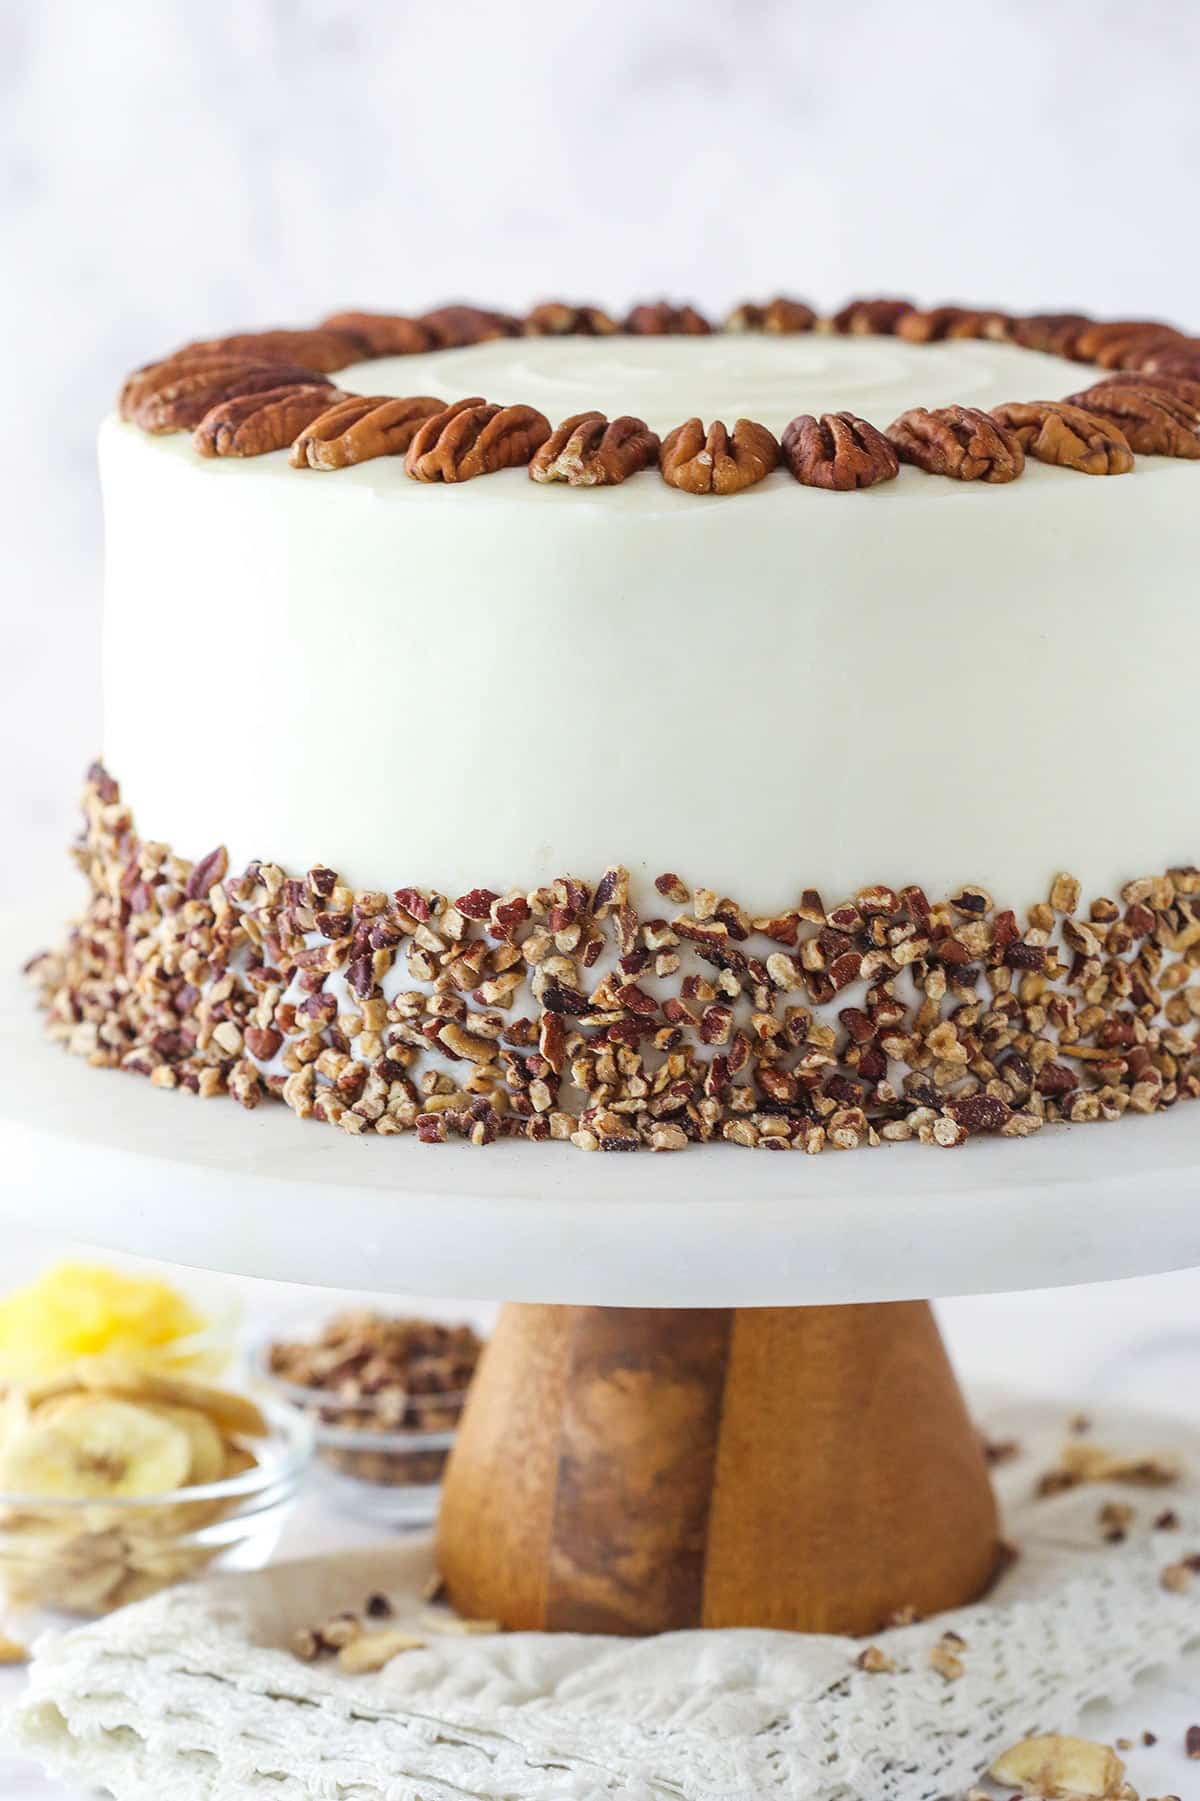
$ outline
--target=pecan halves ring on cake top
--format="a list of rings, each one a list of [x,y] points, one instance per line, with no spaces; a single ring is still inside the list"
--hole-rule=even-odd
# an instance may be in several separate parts
[[[1115,423],[1081,407],[1062,402],[1009,403],[993,409],[992,417],[1015,433],[1025,453],[1039,461],[1095,475],[1113,475],[1128,472],[1134,468],[1134,458],[1125,435]]]
[[[604,310],[594,305],[577,305],[554,301],[538,304],[527,314],[523,322],[523,334],[529,336],[610,335],[620,332],[620,324]]]
[[[428,396],[398,398],[386,396],[344,396],[306,424],[292,443],[290,461],[294,467],[331,471],[381,457],[405,454],[421,424],[446,410],[445,400]]]
[[[782,456],[797,482],[840,492],[864,488],[895,478],[899,468],[898,456],[889,440],[870,423],[848,412],[822,414],[820,418],[802,414],[791,421],[782,435]]]
[[[1128,382],[1106,382],[1066,397],[1066,402],[1115,423],[1124,435],[1131,449],[1140,455],[1163,455],[1193,460],[1200,459],[1200,434],[1196,431],[1200,418],[1195,407],[1175,393],[1138,385],[1135,376]]]
[[[1020,476],[1024,467],[1024,452],[1016,434],[986,412],[976,408],[953,405],[937,409],[913,408],[899,416],[886,431],[901,460],[932,473],[963,481],[980,480],[990,483],[1006,483]]]
[[[424,482],[458,482],[528,463],[536,451],[552,434],[548,419],[535,409],[524,405],[502,407],[471,396],[422,421],[406,452],[405,468],[408,475]]]
[[[436,347],[436,339],[428,327],[412,317],[365,311],[348,310],[330,315],[321,322],[322,329],[350,334],[362,344],[365,356],[373,358],[428,352]]]
[[[120,417],[153,434],[195,429],[213,407],[228,399],[292,385],[322,386],[330,394],[334,389],[324,376],[298,365],[208,351],[183,353],[134,373],[125,384],[119,400]]]
[[[768,429],[758,423],[739,418],[730,434],[722,421],[716,421],[706,430],[700,418],[692,418],[673,430],[662,442],[659,458],[660,473],[669,484],[691,494],[731,495],[758,483],[777,466],[780,454],[778,442]]]
[[[712,329],[710,323],[694,308],[689,305],[678,307],[664,301],[634,305],[623,322],[623,331],[636,335],[707,335]]]
[[[541,483],[563,482],[577,486],[616,485],[656,462],[661,442],[642,419],[624,415],[610,422],[602,412],[594,411],[570,417],[559,425],[532,458],[529,467],[530,478]]]
[[[328,409],[331,395],[339,393],[325,384],[286,384],[261,392],[237,395],[212,407],[193,432],[192,447],[203,456],[255,456],[286,448],[316,416]]]
[[[829,319],[829,327],[835,334],[862,335],[895,335],[900,320],[915,309],[911,301],[891,298],[857,298],[847,303]]]
[[[780,296],[764,304],[746,302],[733,309],[723,323],[723,330],[731,332],[761,332],[783,334],[807,333],[813,330],[817,323],[817,313],[807,303]]]

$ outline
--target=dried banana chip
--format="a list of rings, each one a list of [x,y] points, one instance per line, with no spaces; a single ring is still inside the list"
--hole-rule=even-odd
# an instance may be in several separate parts
[[[86,1360],[78,1366],[76,1374],[87,1389],[118,1394],[126,1398],[192,1408],[204,1414],[225,1433],[257,1437],[267,1436],[269,1428],[261,1410],[248,1396],[195,1381],[187,1377],[145,1369],[130,1360],[111,1355]]]
[[[186,1482],[192,1456],[188,1435],[171,1421],[124,1400],[115,1400],[106,1395],[77,1395],[57,1403],[52,1417],[44,1422],[36,1412],[26,1428],[8,1436],[0,1453],[0,1481],[11,1493],[81,1499],[95,1496],[134,1497],[169,1493]]]
[[[988,1773],[997,1783],[1018,1787],[1025,1796],[1044,1801],[1115,1801],[1121,1793],[1126,1768],[1115,1752],[1107,1746],[1070,1736],[1044,1735],[1023,1740],[996,1759]]]

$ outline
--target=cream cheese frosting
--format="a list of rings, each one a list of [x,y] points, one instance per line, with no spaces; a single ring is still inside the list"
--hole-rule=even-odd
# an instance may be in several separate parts
[[[1200,543],[1200,472],[1185,462],[1139,457],[1133,474],[1104,480],[1034,463],[1011,485],[958,484],[905,467],[897,480],[853,496],[800,487],[784,469],[730,499],[683,495],[651,471],[599,492],[537,485],[519,468],[449,488],[410,481],[398,457],[332,473],[292,470],[283,451],[248,461],[196,458],[186,435],[156,438],[110,419],[100,433],[107,539],[104,645],[105,753],[146,833],[193,857],[224,841],[235,866],[256,856],[298,871],[324,861],[354,886],[523,887],[622,861],[640,883],[669,868],[765,912],[816,886],[829,900],[869,882],[920,882],[933,895],[974,879],[1017,908],[1043,897],[1056,870],[1070,868],[1091,895],[1196,855],[1193,789],[1198,760],[1189,677],[1200,643],[1194,588]],[[662,433],[689,416],[759,419],[778,433],[796,413],[850,408],[882,428],[909,406],[1061,398],[1092,379],[1078,364],[983,340],[931,344],[819,335],[517,340],[355,365],[335,378],[350,391],[528,402],[555,422],[589,408],[640,415]]]

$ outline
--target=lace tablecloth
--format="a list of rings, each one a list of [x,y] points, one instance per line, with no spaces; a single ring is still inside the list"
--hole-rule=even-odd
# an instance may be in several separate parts
[[[1163,1588],[1162,1569],[1200,1548],[1200,1435],[1131,1415],[1096,1420],[1092,1438],[1139,1454],[1163,1446],[1183,1455],[1188,1470],[1168,1491],[1096,1483],[1035,1500],[1036,1475],[1057,1461],[1066,1428],[1058,1409],[1018,1404],[989,1413],[989,1432],[1019,1441],[1021,1453],[996,1469],[1007,1529],[1022,1554],[985,1602],[875,1637],[897,1670],[875,1675],[857,1667],[861,1642],[760,1631],[684,1632],[644,1641],[561,1635],[438,1636],[417,1625],[431,1557],[427,1540],[302,1562],[176,1590],[44,1645],[12,1727],[17,1743],[63,1777],[108,1788],[121,1801],[254,1801],[448,1801],[449,1796],[597,1801],[607,1795],[699,1801],[858,1801],[937,1801],[960,1794],[1004,1745],[1034,1730],[1063,1728],[1096,1703],[1129,1703],[1139,1681],[1200,1658],[1200,1580],[1183,1593]],[[396,1606],[395,1624],[424,1632],[428,1644],[369,1677],[345,1676],[334,1663],[299,1663],[287,1648],[292,1630],[362,1602],[382,1587]],[[929,1664],[930,1649],[949,1628],[965,1639],[962,1676],[949,1681]],[[1098,1510],[1115,1498],[1136,1509],[1122,1542],[1106,1540]],[[1178,1524],[1155,1528],[1168,1506]]]

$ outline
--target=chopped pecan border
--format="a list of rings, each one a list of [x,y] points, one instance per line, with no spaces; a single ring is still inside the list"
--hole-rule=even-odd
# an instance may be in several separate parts
[[[530,893],[475,887],[452,899],[431,886],[354,893],[322,864],[298,878],[260,861],[235,874],[220,846],[194,864],[140,837],[116,783],[99,764],[89,772],[79,856],[91,896],[65,947],[30,963],[50,1036],[90,1062],[205,1096],[229,1093],[248,1109],[268,1097],[353,1134],[414,1132],[422,1142],[560,1139],[591,1152],[672,1151],[710,1142],[811,1153],[912,1139],[950,1149],[981,1133],[1024,1138],[1054,1121],[1084,1122],[1163,1110],[1200,1091],[1200,870],[1188,867],[1128,882],[1119,895],[1082,906],[1079,882],[1061,874],[1024,922],[972,882],[944,899],[876,884],[833,906],[810,888],[780,914],[752,915],[734,900],[665,872],[643,898],[617,863],[592,882],[568,874]]]

